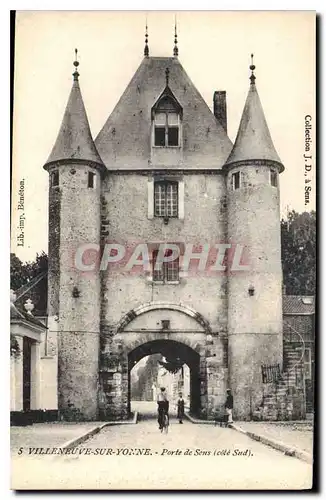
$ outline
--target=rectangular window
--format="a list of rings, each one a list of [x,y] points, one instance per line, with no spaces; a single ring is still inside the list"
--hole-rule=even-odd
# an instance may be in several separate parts
[[[95,188],[95,182],[96,180],[95,173],[91,172],[88,172],[88,188]]]
[[[165,146],[165,127],[159,127],[155,126],[155,146]]]
[[[274,170],[270,170],[270,182],[273,187],[277,187],[277,172]]]
[[[160,112],[155,114],[154,123],[154,145],[163,147],[172,146],[179,146],[179,114],[172,112]]]
[[[154,282],[162,282],[166,283],[171,282],[179,282],[179,257],[170,262],[163,262],[159,269],[155,269],[158,254],[158,250],[153,251],[153,252],[153,262],[152,260],[153,267],[153,271],[152,273]],[[167,250],[165,256],[169,256],[173,250]]]
[[[50,180],[50,186],[52,187],[59,186],[59,172],[57,171],[55,171],[51,173]]]
[[[304,370],[305,378],[310,380],[311,378],[311,350],[310,348],[306,348],[304,352]]]
[[[239,189],[240,187],[240,172],[236,172],[232,174],[232,186],[233,190]]]
[[[164,280],[163,263],[161,268],[157,270],[155,268],[158,254],[158,250],[154,250],[156,251],[153,251],[153,271],[152,273],[153,277],[153,281],[156,281],[163,282]]]
[[[168,182],[162,181],[154,183],[154,215],[157,217],[178,217],[178,182]]]
[[[168,146],[178,146],[179,142],[179,131],[178,127],[168,127]]]

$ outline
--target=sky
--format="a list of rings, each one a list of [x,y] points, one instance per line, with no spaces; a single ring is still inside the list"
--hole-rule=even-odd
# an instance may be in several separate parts
[[[17,12],[15,47],[13,154],[12,207],[12,250],[22,261],[33,260],[40,251],[47,252],[48,204],[48,173],[42,168],[48,157],[56,139],[72,84],[74,49],[78,47],[80,84],[94,140],[143,59],[145,25],[147,16],[150,56],[173,56],[174,22],[176,15],[178,30],[179,60],[211,110],[214,90],[227,90],[228,137],[234,142],[249,86],[250,53],[254,53],[256,84],[275,147],[285,167],[280,179],[282,216],[292,209],[300,212],[315,209],[315,164],[309,175],[313,188],[309,204],[305,205],[304,155],[305,151],[305,115],[312,115],[312,151],[314,156],[315,130],[315,13],[306,11],[192,12],[34,11]],[[19,218],[24,213],[24,246],[18,246]],[[20,183],[24,179],[24,210],[18,210]]]

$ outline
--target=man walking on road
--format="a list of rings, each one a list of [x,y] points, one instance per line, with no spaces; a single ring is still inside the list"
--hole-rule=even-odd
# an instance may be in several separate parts
[[[184,400],[182,396],[182,393],[179,393],[179,398],[177,404],[177,417],[179,421],[180,424],[183,424],[184,412]]]
[[[159,429],[161,430],[163,426],[163,417],[164,413],[168,414],[169,407],[169,403],[168,399],[167,394],[164,387],[162,387],[159,392],[157,397],[158,411],[158,419]]]
[[[227,389],[227,396],[225,404],[226,413],[228,417],[228,424],[232,424],[233,422],[233,414],[232,416],[233,410],[233,396],[230,389]]]

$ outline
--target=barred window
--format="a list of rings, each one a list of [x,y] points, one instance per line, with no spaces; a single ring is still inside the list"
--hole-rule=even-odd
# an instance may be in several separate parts
[[[152,260],[153,268],[153,282],[175,282],[179,281],[179,259],[178,257],[172,261],[168,262],[164,262],[161,264],[160,269],[155,269],[158,253],[158,250],[153,251],[153,262]],[[165,256],[170,256],[173,251],[168,249],[165,254]]]
[[[154,183],[154,215],[157,217],[178,217],[178,182],[170,182],[162,181]]]

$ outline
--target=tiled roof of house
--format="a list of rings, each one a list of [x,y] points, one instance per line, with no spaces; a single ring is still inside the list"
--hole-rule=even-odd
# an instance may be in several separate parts
[[[283,314],[291,315],[292,314],[298,314],[306,315],[310,314],[310,315],[315,313],[315,296],[305,296],[283,295]]]
[[[13,303],[11,303],[10,308],[10,320],[15,320],[26,321],[32,324],[42,328],[45,329],[47,328],[44,324],[31,314],[28,314],[27,312],[17,308]]]

